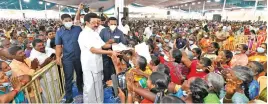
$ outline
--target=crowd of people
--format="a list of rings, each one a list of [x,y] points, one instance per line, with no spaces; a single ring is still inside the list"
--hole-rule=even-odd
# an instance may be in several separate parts
[[[79,94],[83,95],[83,103],[182,103],[267,103],[267,57],[266,59],[267,47],[266,41],[267,33],[267,26],[266,22],[258,21],[254,22],[250,21],[224,21],[220,22],[205,20],[151,20],[133,19],[121,18],[122,24],[118,24],[118,19],[114,17],[107,18],[102,15],[98,16],[96,13],[80,14],[84,6],[79,4],[79,8],[74,18],[67,14],[62,14],[60,20],[38,20],[34,19],[24,20],[8,20],[4,19],[0,20],[0,102],[7,103],[14,101],[17,103],[27,103],[24,92],[20,88],[27,84],[36,73],[43,67],[54,61],[63,68],[65,80],[65,95],[66,99],[65,103],[69,103],[73,102],[72,88],[73,86],[74,70],[76,75],[76,82]],[[117,84],[112,81],[111,75],[123,75],[125,78],[125,87],[113,88]],[[135,46],[144,43],[148,46],[148,50],[144,49],[145,54],[147,50],[151,57],[149,58],[140,54],[135,50]],[[41,77],[40,79],[41,92],[43,102],[48,102],[47,95],[43,90],[45,87]],[[115,44],[124,44],[129,49],[120,52],[112,49]],[[35,92],[30,90],[30,94],[31,102],[34,102]],[[238,37],[242,37],[246,40],[239,41]],[[55,75],[45,74],[48,77]]]

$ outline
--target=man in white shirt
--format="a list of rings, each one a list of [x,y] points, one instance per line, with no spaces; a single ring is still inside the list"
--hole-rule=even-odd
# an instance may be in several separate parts
[[[147,25],[149,26],[145,28],[144,33],[145,34],[147,39],[151,38],[150,37],[153,33],[153,28],[151,24],[149,25]]]
[[[55,34],[57,34],[52,30],[48,30],[47,33],[48,38],[46,42],[46,46],[47,48],[51,48],[50,43],[53,38],[55,38]]]
[[[59,89],[59,85],[57,79],[57,66],[55,66],[51,68],[53,69],[49,69],[52,71],[52,75],[50,72],[46,72],[46,74],[44,75],[47,79],[47,85],[48,85],[47,87],[43,78],[40,79],[41,87],[43,91],[42,94],[43,102],[46,103],[56,103],[58,99],[55,99],[56,96],[60,96],[60,94],[59,90],[56,90],[54,94],[53,89],[53,84],[55,88],[55,89]],[[45,66],[55,59],[55,50],[51,48],[45,47],[44,43],[43,41],[39,39],[35,39],[32,44],[34,48],[32,49],[31,54],[29,58],[31,60],[37,59],[41,68]],[[51,97],[51,101],[49,101],[48,96],[49,94]],[[47,93],[46,89],[50,90],[48,92],[50,93]],[[54,53],[54,57],[50,57],[53,56]],[[53,79],[52,81],[52,77],[53,75]]]
[[[86,103],[102,103],[104,98],[103,97],[103,88],[102,84],[103,70],[103,65],[102,54],[113,55],[117,56],[117,53],[112,51],[104,50],[101,49],[106,48],[111,48],[112,44],[105,44],[101,38],[100,37],[97,31],[98,25],[98,18],[97,14],[93,13],[89,13],[85,15],[84,20],[86,24],[85,28],[84,29],[80,34],[78,40],[79,45],[81,50],[81,60],[83,75],[84,86],[83,91],[83,102]]]
[[[124,35],[128,35],[128,33],[130,30],[130,28],[127,23],[126,18],[123,17],[121,20],[122,24],[121,26],[120,24],[118,28],[122,31]]]

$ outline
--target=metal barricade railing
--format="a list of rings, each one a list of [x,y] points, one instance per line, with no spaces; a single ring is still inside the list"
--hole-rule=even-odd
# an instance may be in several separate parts
[[[62,68],[58,68],[56,63],[54,61],[50,63],[36,72],[35,73],[33,77],[32,75],[32,80],[24,86],[22,87],[21,91],[23,91],[26,97],[28,103],[59,103],[63,98],[65,94],[64,86],[65,84],[63,69]],[[14,100],[13,103],[15,103]]]

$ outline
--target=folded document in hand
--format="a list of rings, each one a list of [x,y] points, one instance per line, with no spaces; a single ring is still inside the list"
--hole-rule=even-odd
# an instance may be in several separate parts
[[[112,44],[112,47],[113,51],[122,51],[132,49],[130,48],[125,45],[121,43],[117,44]]]

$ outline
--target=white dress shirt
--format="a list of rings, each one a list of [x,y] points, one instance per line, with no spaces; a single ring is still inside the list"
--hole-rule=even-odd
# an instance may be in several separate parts
[[[153,32],[152,26],[150,30],[150,27],[146,27],[144,31],[144,35],[145,34],[147,39],[149,39]]]
[[[103,93],[102,78],[103,74],[102,73],[103,69],[103,65],[102,54],[96,54],[91,52],[90,49],[93,48],[102,49],[102,46],[105,44],[103,40],[101,39],[97,30],[95,31],[90,28],[86,26],[79,36],[78,41],[81,51],[81,60],[83,75],[84,86],[83,89],[83,102],[86,103],[102,103],[103,101]]]
[[[58,70],[56,65],[54,66],[50,69],[52,72],[51,74],[49,71],[45,73],[45,75],[43,77],[45,76],[47,79],[47,84],[48,86],[46,86],[45,81],[42,77],[40,80],[40,84],[43,91],[42,94],[42,96],[44,96],[42,99],[44,103],[48,103],[50,102],[47,97],[50,93],[52,103],[56,103],[58,99],[55,99],[56,96],[60,96],[60,91],[58,90],[57,89],[54,95],[53,88],[52,84],[53,86],[53,82],[55,86],[54,86],[56,89],[59,88],[58,80],[60,80],[56,77],[58,76],[57,70]],[[51,54],[55,53],[55,50],[51,48],[47,48],[46,46],[45,51],[45,53],[40,52],[34,49],[32,49],[29,59],[32,60],[34,60],[36,58],[39,62],[40,65],[44,63],[47,58],[51,56]],[[45,91],[46,87],[48,87],[49,93],[48,93]],[[53,79],[52,81],[52,77],[53,75]]]
[[[36,57],[37,59],[38,60],[40,65],[44,63],[47,58],[51,56],[51,54],[55,53],[55,50],[51,48],[46,47],[45,49],[45,53],[40,52],[36,50],[33,48],[32,50],[29,58],[30,60],[34,60]]]
[[[130,32],[130,27],[126,24],[124,27],[123,25],[118,27],[118,29],[122,31],[124,33],[122,34],[128,35],[129,30]]]
[[[90,51],[90,50],[92,47],[101,49],[101,48],[105,43],[100,37],[98,33],[90,28],[89,27],[85,27],[83,31],[81,32],[79,36],[78,41],[81,51],[81,58],[82,70],[87,69],[97,73],[103,70],[102,54],[95,54]]]

